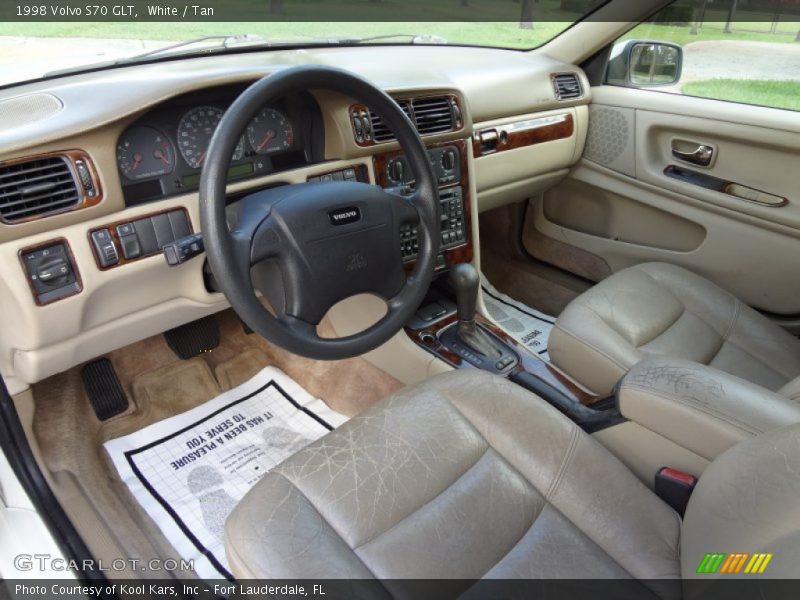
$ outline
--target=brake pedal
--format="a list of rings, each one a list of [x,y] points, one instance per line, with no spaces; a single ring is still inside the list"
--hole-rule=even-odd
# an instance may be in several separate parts
[[[186,360],[210,351],[219,346],[220,340],[220,330],[215,316],[211,315],[183,325],[165,332],[164,336],[170,349],[181,359]]]
[[[99,420],[104,421],[127,410],[129,405],[128,399],[118,379],[112,363],[108,358],[101,358],[86,364],[82,369],[81,374],[85,391],[96,416]]]

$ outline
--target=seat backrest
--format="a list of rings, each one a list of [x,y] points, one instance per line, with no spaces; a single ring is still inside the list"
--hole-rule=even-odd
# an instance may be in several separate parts
[[[796,402],[800,403],[800,376],[788,382],[777,393],[786,397]]]
[[[682,527],[681,569],[683,578],[741,577],[758,573],[761,578],[797,578],[800,574],[800,424],[794,424],[759,436],[736,445],[715,459],[703,473],[688,505]]]

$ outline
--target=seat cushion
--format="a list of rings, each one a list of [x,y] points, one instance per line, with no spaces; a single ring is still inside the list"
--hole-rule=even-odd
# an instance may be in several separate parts
[[[681,550],[683,577],[691,578],[726,577],[742,581],[756,564],[758,553],[771,555],[758,577],[788,580],[800,578],[800,501],[800,424],[794,424],[759,436],[735,446],[714,460],[702,475],[690,499],[685,515]],[[727,562],[734,553],[746,554],[736,571],[726,571],[724,561],[712,577],[697,569],[708,553],[727,552]],[[759,587],[758,592],[752,588],[739,597],[780,597],[780,593],[768,593],[766,587]],[[712,591],[701,598],[723,597]],[[694,585],[695,592],[706,591]]]
[[[800,341],[713,283],[680,267],[663,263],[645,263],[617,272],[571,302],[558,318],[549,340],[549,353],[552,361],[565,372],[599,395],[610,395],[614,386],[631,367],[646,356],[672,356],[711,366],[776,392],[800,374]]]
[[[478,371],[461,371],[440,376],[395,394],[303,450],[266,475],[236,507],[226,524],[226,551],[233,573],[239,578],[375,578],[386,579],[569,578],[678,578],[680,519],[607,450],[545,402],[507,380]]]

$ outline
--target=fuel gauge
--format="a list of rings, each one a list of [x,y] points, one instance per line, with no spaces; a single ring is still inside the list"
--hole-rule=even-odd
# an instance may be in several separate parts
[[[172,172],[175,166],[175,153],[172,145],[168,139],[156,129],[145,126],[134,126],[126,131],[118,141],[117,152],[117,161],[120,172],[128,179],[133,181],[161,176]]]

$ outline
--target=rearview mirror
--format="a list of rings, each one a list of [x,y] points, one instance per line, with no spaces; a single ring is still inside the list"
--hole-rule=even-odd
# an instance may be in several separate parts
[[[681,47],[672,43],[637,40],[629,40],[616,44],[613,48],[609,59],[606,80],[608,84],[641,87],[665,86],[673,84],[680,80],[683,59]]]

